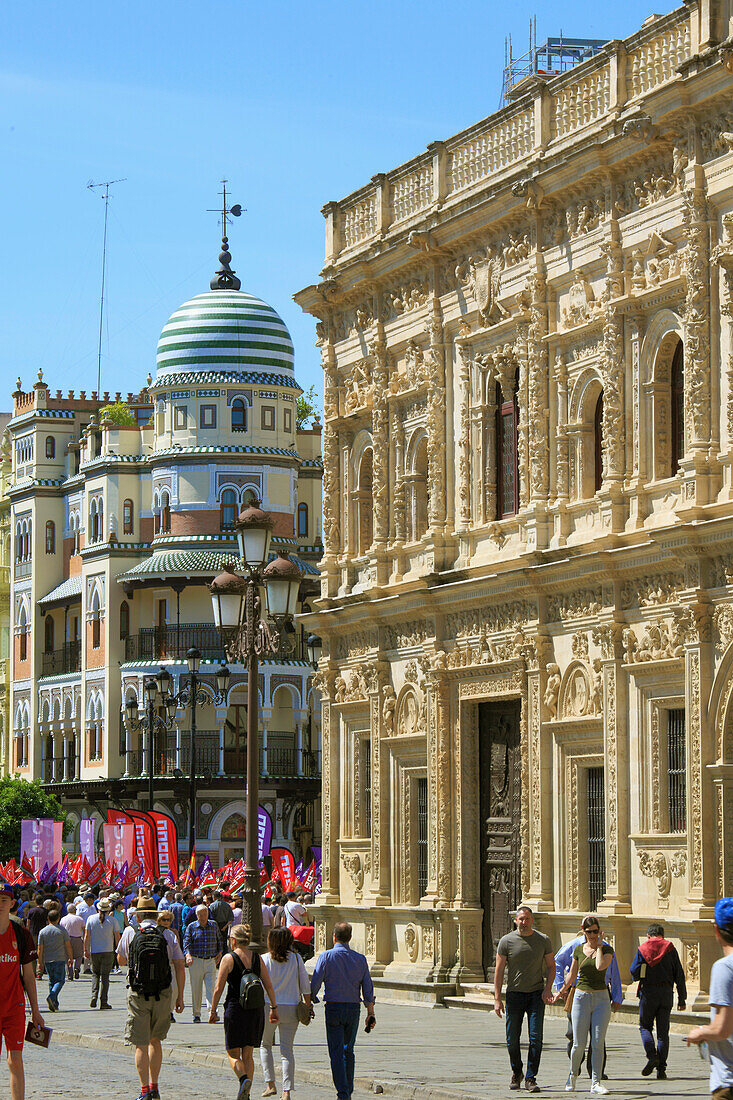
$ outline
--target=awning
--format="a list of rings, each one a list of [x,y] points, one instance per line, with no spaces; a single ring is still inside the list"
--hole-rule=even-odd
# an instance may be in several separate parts
[[[73,602],[78,599],[81,599],[82,589],[82,576],[78,575],[67,579],[44,596],[38,602],[40,607],[44,607],[57,603]]]
[[[117,576],[117,581],[124,585],[176,578],[213,578],[222,571],[225,565],[233,562],[236,570],[242,565],[234,552],[228,551],[204,550],[159,550],[131,569]],[[309,562],[301,560],[294,555],[290,555],[292,560],[296,562],[304,576],[319,576],[319,570]],[[271,561],[276,556],[271,554]]]

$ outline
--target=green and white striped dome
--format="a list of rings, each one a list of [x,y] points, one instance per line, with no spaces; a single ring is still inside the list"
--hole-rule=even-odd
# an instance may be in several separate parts
[[[181,305],[169,319],[162,331],[157,348],[157,377],[184,372],[226,369],[245,371],[293,372],[294,350],[288,330],[277,312],[265,302],[242,291],[217,289],[200,294]]]

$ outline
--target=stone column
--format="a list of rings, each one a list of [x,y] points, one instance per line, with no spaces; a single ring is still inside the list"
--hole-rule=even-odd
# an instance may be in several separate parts
[[[428,512],[429,528],[433,539],[445,530],[447,505],[446,498],[446,353],[440,301],[436,288],[439,276],[435,266],[431,277],[432,281],[431,308],[429,323],[430,340],[428,413],[427,418],[428,444],[428,483],[429,487]]]
[[[66,782],[70,777],[68,773],[68,741],[65,735],[64,735],[61,742],[62,746],[62,779]]]
[[[225,724],[223,721],[219,726],[219,751],[218,755],[219,759],[218,766],[218,775],[225,775],[224,759],[224,728]],[[178,758],[179,752],[179,740],[177,736],[176,754]]]
[[[707,767],[715,758],[714,721],[708,720],[707,707],[713,675],[714,660],[710,611],[707,605],[697,604],[686,609],[678,627],[685,644],[685,693],[688,757],[687,765],[688,785],[687,858],[689,891],[687,903],[683,910],[685,916],[700,919],[710,919],[718,885],[715,872],[715,861],[711,855],[710,823],[715,820],[715,791]],[[699,567],[697,562],[687,562],[686,567],[686,587],[699,587]]]
[[[182,771],[182,731],[180,722],[177,722],[175,729],[175,738],[176,742],[175,747],[175,752],[176,768]]]
[[[428,732],[428,816],[429,857],[428,864],[428,894],[434,896],[437,907],[445,908],[452,902],[452,811],[450,729],[450,684],[445,670],[435,665],[432,670],[429,681]]]
[[[727,342],[727,354],[725,376],[727,391],[725,406],[726,413],[724,422],[726,429],[724,452],[724,464],[726,472],[726,495],[729,500],[733,494],[733,213],[723,214],[723,239],[711,253],[711,261],[720,267],[723,277],[723,289],[720,313],[727,318],[726,332]]]
[[[81,738],[78,730],[74,737],[75,751],[75,775],[74,777],[77,781],[80,777],[81,757]]]
[[[388,732],[385,725],[393,715],[394,709],[387,700],[394,701],[394,693],[391,683],[389,664],[379,661],[375,681],[375,690],[370,692],[371,770],[372,798],[372,867],[371,876],[374,895],[371,904],[383,906],[390,904],[391,877],[390,868],[391,839],[390,835],[389,752],[383,750],[383,738]]]
[[[471,519],[471,465],[470,442],[470,382],[472,354],[469,347],[463,344],[458,347],[460,365],[459,376],[460,420],[458,446],[457,493],[458,525],[463,532],[469,530]]]
[[[604,624],[593,630],[593,639],[601,651],[603,687],[604,744],[606,819],[606,891],[604,900],[599,905],[599,912],[619,914],[631,912],[630,847],[629,835],[630,830],[628,787],[628,741],[627,708],[628,684],[623,668],[620,624],[613,622]]]
[[[335,353],[330,335],[321,351],[324,374],[324,424],[322,437],[323,457],[323,525],[324,557],[321,565],[322,595],[335,595],[338,581],[335,564],[341,550],[342,540],[340,522],[341,503],[339,469],[339,443],[335,420],[338,415],[338,394]]]
[[[552,760],[552,734],[542,732],[543,701],[546,684],[546,659],[549,646],[546,637],[540,636],[519,647],[519,656],[523,657],[526,665],[527,749],[530,787],[527,803],[530,810],[529,848],[530,864],[529,904],[538,910],[550,910],[554,908],[553,895],[553,848],[552,837],[555,833],[553,817]]]
[[[142,730],[142,774],[149,775],[150,762],[150,735],[146,728]]]
[[[323,810],[322,891],[319,901],[321,905],[338,905],[340,901],[340,859],[339,846],[340,824],[340,763],[338,747],[339,732],[338,728],[339,714],[332,704],[334,689],[335,673],[326,668],[318,672],[316,677],[322,700],[321,731],[322,739],[322,806]]]
[[[527,424],[526,428],[529,465],[529,499],[532,504],[543,504],[547,502],[549,493],[549,399],[548,354],[544,337],[547,331],[547,287],[539,256],[537,270],[530,275],[529,284],[531,299],[529,323],[526,328],[527,339],[526,350],[528,377]]]
[[[372,442],[373,448],[373,468],[372,491],[374,514],[374,547],[377,558],[377,583],[387,582],[386,563],[386,550],[389,540],[389,433],[387,395],[389,377],[386,341],[380,324],[377,334],[370,343],[370,352],[373,358]]]
[[[303,721],[299,719],[296,723],[296,742],[297,764],[297,772],[298,776],[302,776],[304,772],[303,761]]]

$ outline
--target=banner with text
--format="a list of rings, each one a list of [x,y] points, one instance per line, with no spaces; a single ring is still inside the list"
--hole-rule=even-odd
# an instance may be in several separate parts
[[[114,864],[118,868],[133,861],[135,852],[135,844],[134,827],[131,822],[123,822],[123,823],[103,825],[103,835],[105,859],[108,864]]]
[[[20,855],[21,861],[26,857],[32,858],[37,871],[46,865],[51,866],[55,862],[60,862],[60,848],[58,861],[54,859],[55,837],[54,823],[53,819],[21,819],[21,838]]]

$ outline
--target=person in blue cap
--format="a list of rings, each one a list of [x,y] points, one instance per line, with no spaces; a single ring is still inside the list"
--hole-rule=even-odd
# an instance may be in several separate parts
[[[687,1036],[688,1044],[708,1043],[710,1063],[710,1091],[715,1100],[733,1100],[733,896],[718,900],[715,907],[715,934],[723,952],[723,957],[714,963],[711,970],[709,997],[711,1016],[710,1024],[693,1028]]]

